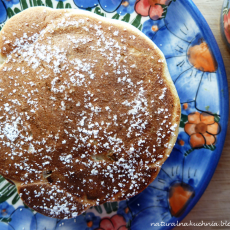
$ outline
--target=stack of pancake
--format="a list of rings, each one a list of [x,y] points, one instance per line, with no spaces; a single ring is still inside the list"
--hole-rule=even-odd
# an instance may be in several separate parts
[[[86,11],[76,10],[53,10],[42,6],[26,10],[7,21],[0,34],[1,65],[0,74],[0,174],[15,184],[22,199],[29,207],[47,216],[58,218],[74,218],[90,207],[110,201],[117,201],[129,198],[141,192],[156,178],[161,166],[170,154],[177,137],[180,118],[180,104],[176,90],[169,74],[164,56],[154,43],[137,29],[126,23],[101,17]]]

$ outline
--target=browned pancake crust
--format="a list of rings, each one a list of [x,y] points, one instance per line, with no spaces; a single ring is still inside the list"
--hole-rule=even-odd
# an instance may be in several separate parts
[[[0,38],[1,55],[8,58],[0,68],[0,149],[0,174],[15,183],[21,197],[28,206],[45,215],[58,218],[69,218],[77,216],[91,206],[114,200],[121,200],[134,196],[143,190],[156,178],[161,166],[170,153],[176,139],[180,117],[180,103],[175,89],[169,75],[164,57],[157,47],[140,32],[129,25],[104,19],[90,13],[72,10],[55,10],[40,7],[29,9],[10,19],[3,28]]]

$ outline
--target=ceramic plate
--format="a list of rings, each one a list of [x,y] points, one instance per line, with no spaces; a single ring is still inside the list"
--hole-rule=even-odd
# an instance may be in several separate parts
[[[68,0],[64,1],[46,0],[0,0],[0,23],[1,29],[7,19],[29,7],[43,5],[54,8],[79,8],[91,11],[102,16],[124,21],[136,27],[149,37],[163,52],[167,60],[167,64],[181,101],[182,112],[180,126],[180,132],[175,146],[169,158],[163,166],[156,180],[140,194],[126,201],[108,203],[90,209],[82,215],[70,220],[61,220],[49,218],[35,212],[24,205],[20,200],[15,187],[0,177],[0,230],[7,230],[109,230],[123,230],[128,229],[135,230],[170,229],[176,223],[184,218],[200,198],[207,186],[214,172],[221,154],[226,133],[228,116],[228,89],[223,61],[216,42],[205,20],[191,0],[99,0]]]

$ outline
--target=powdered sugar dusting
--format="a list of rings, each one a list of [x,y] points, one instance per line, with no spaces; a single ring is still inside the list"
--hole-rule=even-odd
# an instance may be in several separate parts
[[[134,45],[140,41],[137,35],[112,24],[104,24],[95,19],[68,13],[64,16],[53,21],[41,31],[30,36],[25,31],[23,37],[15,39],[14,49],[8,56],[1,72],[0,91],[1,95],[0,104],[0,144],[4,157],[1,167],[1,173],[13,181],[20,183],[20,196],[34,209],[52,217],[65,218],[75,217],[89,207],[113,200],[131,197],[144,189],[154,178],[167,149],[171,147],[168,143],[177,128],[176,124],[172,123],[170,93],[165,82],[160,76],[162,69],[163,62],[158,60],[156,50],[146,45],[142,52]],[[10,165],[13,174],[8,172],[6,164]]]

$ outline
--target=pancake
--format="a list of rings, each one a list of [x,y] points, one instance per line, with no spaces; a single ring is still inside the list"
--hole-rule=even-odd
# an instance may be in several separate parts
[[[0,76],[0,174],[15,184],[22,200],[31,208],[47,216],[61,219],[75,217],[90,207],[112,201],[119,201],[132,197],[145,189],[156,177],[162,165],[169,155],[177,138],[180,118],[180,103],[176,90],[169,74],[164,56],[152,41],[137,29],[126,23],[101,17],[86,11],[76,10],[54,10],[43,7],[30,8],[11,18],[2,29],[0,36],[1,63]]]

